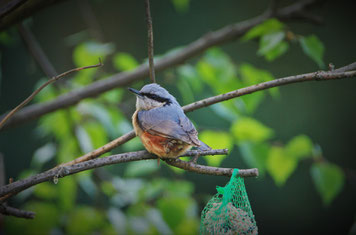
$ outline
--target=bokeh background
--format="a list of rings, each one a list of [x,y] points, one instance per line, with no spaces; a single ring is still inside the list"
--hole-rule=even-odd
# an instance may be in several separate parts
[[[209,143],[209,132],[221,134],[222,143],[230,146],[232,152],[220,163],[222,167],[247,168],[251,166],[230,126],[244,117],[253,118],[274,133],[262,140],[268,143],[268,148],[283,146],[296,136],[305,135],[313,142],[312,156],[301,159],[284,183],[278,184],[267,169],[261,177],[245,179],[247,190],[260,234],[356,234],[350,232],[356,217],[356,123],[356,79],[343,79],[334,81],[298,83],[280,87],[278,98],[264,92],[253,112],[241,111],[241,101],[198,110],[188,115]],[[39,216],[33,222],[8,217],[2,220],[0,233],[13,234],[26,227],[25,233],[52,233],[56,234],[101,233],[122,233],[141,234],[149,230],[151,234],[159,233],[192,234],[196,234],[199,223],[199,214],[207,200],[216,192],[216,186],[224,186],[229,178],[177,172],[163,164],[159,168],[147,161],[140,164],[123,164],[60,179],[58,184],[46,183],[42,188],[26,191],[10,201],[11,205],[35,210]],[[105,66],[96,72],[84,72],[65,79],[55,88],[48,88],[32,103],[45,101],[52,97],[89,84],[94,81],[133,67],[144,62],[147,56],[146,31],[143,1],[87,0],[61,2],[38,12],[22,23],[32,32],[58,73],[63,72],[77,66],[95,64],[99,56],[103,57]],[[67,161],[130,130],[130,117],[134,110],[135,99],[124,87],[108,95],[82,102],[68,112],[72,120],[71,132],[59,133],[64,121],[52,114],[48,117],[0,132],[0,151],[5,160],[6,177],[17,179],[49,168],[59,162]],[[181,67],[170,69],[157,74],[157,81],[175,95],[179,101],[183,105],[218,93],[199,69],[199,63],[209,62],[223,70],[236,69],[237,78],[241,78],[241,67],[252,66],[254,71],[267,71],[276,78],[316,71],[321,68],[301,50],[300,43],[291,41],[287,52],[271,62],[257,54],[259,43],[256,39],[245,42],[240,40],[229,42],[191,59]],[[151,1],[151,13],[153,18],[155,55],[162,55],[173,49],[183,46],[205,34],[227,25],[259,15],[269,6],[269,1],[251,0],[193,1]],[[356,53],[356,18],[353,1],[328,1],[311,12],[323,17],[323,24],[319,25],[304,21],[287,22],[284,28],[296,35],[316,35],[325,46],[323,60],[325,64],[332,63],[338,67],[354,62]],[[18,32],[15,25],[1,33],[0,113],[6,112],[24,100],[46,77],[27,49]],[[318,156],[339,167],[344,177],[342,189],[328,205],[324,204],[322,196],[317,190],[311,176],[311,168]],[[111,152],[116,153],[143,148],[137,139]],[[95,112],[101,113],[102,107],[107,108],[113,124],[104,124]],[[179,217],[175,216],[174,204],[186,208]],[[155,225],[142,211],[149,211],[151,217],[162,218]],[[148,79],[132,85],[137,88],[148,82]],[[227,114],[220,110],[232,109],[231,104],[237,109]],[[228,87],[232,90],[244,84],[236,83],[237,87]],[[243,100],[246,106],[251,101]],[[62,139],[71,136],[66,142]],[[282,6],[289,3],[282,1]],[[117,109],[119,114],[113,114]]]

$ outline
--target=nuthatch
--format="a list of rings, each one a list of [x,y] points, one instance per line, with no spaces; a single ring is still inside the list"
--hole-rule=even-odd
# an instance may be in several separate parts
[[[168,91],[157,84],[153,83],[144,86],[140,91],[130,88],[128,89],[137,96],[136,105],[136,110],[132,117],[132,121],[135,132],[140,138],[147,151],[163,158],[173,158],[182,155],[193,146],[203,146],[209,148],[208,146],[201,142],[198,138],[198,133],[193,124],[184,113],[181,107],[175,98]]]

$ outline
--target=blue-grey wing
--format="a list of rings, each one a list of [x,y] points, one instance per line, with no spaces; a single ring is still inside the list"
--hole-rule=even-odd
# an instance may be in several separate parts
[[[193,124],[179,107],[171,105],[167,106],[150,110],[142,110],[138,112],[138,122],[142,129],[152,134],[174,139],[181,140],[187,143],[199,147],[200,143],[197,136],[198,134]]]

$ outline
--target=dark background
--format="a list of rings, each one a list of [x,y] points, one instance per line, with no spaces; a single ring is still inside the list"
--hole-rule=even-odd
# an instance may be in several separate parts
[[[356,102],[356,79],[345,79],[337,81],[300,83],[281,87],[281,98],[277,100],[266,98],[254,117],[275,130],[275,138],[285,143],[294,136],[304,133],[321,146],[325,158],[343,168],[356,169]],[[246,179],[246,186],[259,228],[260,234],[347,234],[355,220],[356,210],[356,182],[349,174],[344,188],[328,208],[324,206],[311,180],[309,169],[311,162],[303,161],[284,186],[278,188],[269,176],[256,179]],[[187,44],[204,34],[229,24],[253,17],[261,13],[268,5],[268,1],[253,0],[199,1],[191,1],[189,10],[185,13],[177,13],[170,1],[151,1],[151,11],[153,18],[155,54],[162,54],[170,49]],[[315,12],[324,17],[324,25],[315,25],[305,22],[287,23],[294,32],[305,35],[316,34],[325,44],[325,63],[331,62],[337,67],[354,62],[356,58],[356,22],[355,5],[350,1],[329,1]],[[66,71],[74,66],[72,62],[72,48],[66,41],[67,37],[81,31],[85,31],[88,27],[81,14],[77,1],[64,1],[35,14],[29,23],[34,34],[58,72]],[[104,41],[114,43],[117,51],[129,52],[141,62],[146,56],[146,27],[143,15],[144,10],[142,1],[98,1],[90,1],[101,28]],[[1,46],[0,114],[16,106],[33,91],[35,83],[44,76],[31,57],[19,37],[11,46]],[[255,42],[243,43],[236,41],[221,46],[237,63],[246,62],[269,71],[277,77],[299,74],[318,70],[317,64],[305,56],[297,44],[293,45],[287,54],[272,62],[267,62],[256,54],[259,44]],[[28,168],[33,152],[46,141],[35,137],[33,132],[36,122],[32,122],[0,133],[0,151],[5,158],[7,176],[16,178],[20,172]],[[205,193],[214,194],[216,185],[223,186],[226,182],[226,178],[187,173],[184,177],[195,184],[197,194]],[[239,157],[239,153],[236,149],[233,154],[223,162],[223,166],[238,166],[242,168],[247,167]],[[207,109],[194,112],[192,116],[197,123],[205,123]],[[159,73],[157,82],[164,84],[166,79]]]

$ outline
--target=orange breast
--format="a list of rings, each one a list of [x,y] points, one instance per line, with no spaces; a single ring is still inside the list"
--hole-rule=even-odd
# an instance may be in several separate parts
[[[153,135],[141,129],[137,119],[137,115],[138,111],[136,111],[132,117],[132,121],[136,135],[139,136],[143,144],[147,151],[161,157],[167,158],[171,158],[179,156],[185,153],[189,149],[191,148],[191,145],[181,141],[168,138],[156,135]]]
[[[152,153],[160,157],[169,158],[173,158],[181,155],[191,148],[191,145],[188,144],[181,141],[176,140],[150,134],[146,132],[143,132],[140,137],[141,140],[147,150]]]
[[[140,137],[143,144],[148,151],[162,157],[166,156],[166,150],[165,146],[167,141],[167,138],[159,136],[149,134],[148,132],[143,132],[141,136]]]

